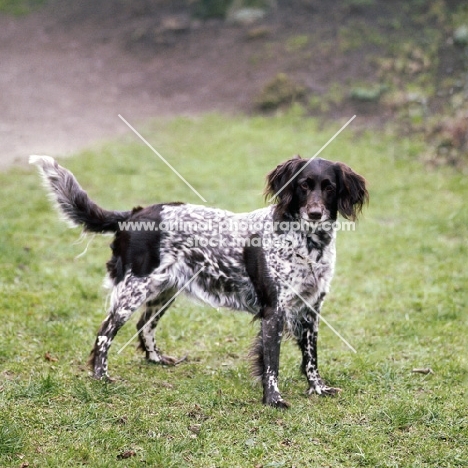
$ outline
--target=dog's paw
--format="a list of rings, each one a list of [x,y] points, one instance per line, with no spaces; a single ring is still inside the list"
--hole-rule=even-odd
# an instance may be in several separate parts
[[[159,362],[163,365],[170,366],[175,366],[179,364],[187,359],[187,356],[183,356],[182,358],[177,358],[170,356],[161,355],[161,362]]]
[[[290,403],[283,399],[281,399],[279,400],[273,404],[269,403],[271,404],[269,405],[279,409],[289,409],[291,405],[290,404]]]
[[[263,403],[266,405],[281,409],[287,409],[291,406],[290,405],[287,401],[282,398],[280,394],[274,394],[269,396],[265,398],[264,397]]]
[[[163,355],[159,355],[157,359],[148,359],[148,362],[154,364],[169,366],[175,366],[179,364],[187,359],[187,356],[183,356],[182,358],[177,358],[170,356]]]
[[[286,409],[290,408],[291,405],[285,400],[281,398],[279,398],[281,399],[269,401],[264,403],[267,405],[275,408],[282,409]]]
[[[327,385],[323,383],[318,385],[310,387],[307,392],[308,395],[316,394],[320,396],[335,396],[339,394],[342,390],[341,388],[331,387],[327,386]]]
[[[103,382],[107,382],[112,383],[116,381],[118,379],[112,378],[106,373],[94,372],[89,375],[95,380],[99,380]]]

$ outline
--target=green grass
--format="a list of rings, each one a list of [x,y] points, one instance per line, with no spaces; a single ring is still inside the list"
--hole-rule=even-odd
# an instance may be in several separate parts
[[[283,345],[280,382],[284,397],[293,405],[287,412],[261,406],[261,388],[251,380],[246,354],[258,327],[248,315],[215,309],[180,300],[162,320],[157,334],[161,348],[173,356],[189,355],[189,361],[175,368],[150,367],[132,345],[117,355],[117,351],[135,332],[136,316],[119,332],[110,353],[110,373],[119,379],[112,384],[90,380],[85,363],[104,312],[105,293],[100,289],[110,238],[95,236],[82,258],[88,240],[76,245],[80,231],[68,229],[52,210],[35,171],[17,169],[1,175],[0,309],[2,316],[0,348],[0,467],[17,467],[27,460],[31,467],[85,466],[96,467],[307,467],[311,466],[432,467],[468,466],[466,442],[468,436],[466,339],[467,333],[467,178],[448,169],[427,170],[415,160],[423,148],[418,141],[406,141],[381,133],[354,134],[349,128],[325,150],[322,157],[344,161],[368,179],[372,202],[355,232],[339,232],[337,272],[323,313],[359,352],[352,354],[324,324],[321,328],[319,351],[323,378],[344,390],[335,400],[305,396],[306,382],[299,372],[299,352],[290,340]],[[154,123],[142,133],[213,205],[238,211],[255,209],[263,205],[261,193],[266,172],[296,152],[311,157],[341,125],[322,128],[293,114],[272,118],[228,118],[219,115]],[[132,136],[63,161],[99,205],[114,209],[169,200],[201,202],[144,144]],[[431,367],[435,374],[423,375],[410,372],[417,367]],[[46,352],[59,361],[45,360]],[[136,455],[121,459],[125,452]]]
[[[27,14],[32,12],[47,2],[47,0],[0,0],[0,13],[12,14],[18,16]]]

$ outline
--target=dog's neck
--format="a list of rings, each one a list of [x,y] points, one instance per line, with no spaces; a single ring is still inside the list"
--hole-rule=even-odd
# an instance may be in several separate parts
[[[305,238],[306,236],[306,240],[307,248],[310,255],[312,250],[323,250],[334,241],[335,237],[335,229],[331,228],[330,230],[317,229],[311,233],[306,233]]]

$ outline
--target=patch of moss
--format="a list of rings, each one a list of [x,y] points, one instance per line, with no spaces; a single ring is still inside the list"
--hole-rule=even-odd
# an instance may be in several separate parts
[[[350,21],[346,26],[342,26],[338,31],[338,47],[341,52],[346,52],[359,49],[364,46],[372,45],[380,47],[385,45],[386,39],[384,35],[380,32],[378,28],[371,26],[361,19]]]
[[[285,47],[287,52],[296,52],[301,50],[308,46],[310,42],[309,36],[304,34],[302,35],[296,35],[291,37],[287,39]]]
[[[305,97],[306,93],[306,89],[295,82],[284,73],[279,73],[270,81],[263,88],[255,102],[256,106],[260,109],[265,111],[269,110],[273,110],[283,105],[290,104]]]
[[[344,6],[345,10],[352,14],[355,13],[359,14],[364,12],[367,9],[372,7],[376,4],[375,0],[345,0],[343,3],[343,8]]]
[[[23,15],[30,13],[39,7],[46,3],[47,0],[0,0],[0,13],[5,13],[14,15],[18,16]]]
[[[231,0],[198,0],[195,5],[194,11],[194,15],[202,19],[217,18],[225,18],[228,10],[231,4]]]
[[[383,93],[386,89],[384,86],[380,85],[377,86],[373,85],[367,86],[358,86],[351,89],[349,93],[349,97],[354,100],[364,102],[377,102],[380,98]]]

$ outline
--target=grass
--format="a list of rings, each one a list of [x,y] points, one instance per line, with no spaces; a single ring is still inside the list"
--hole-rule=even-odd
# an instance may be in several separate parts
[[[19,16],[28,14],[34,11],[41,6],[47,2],[47,0],[0,0],[0,13],[13,14],[11,15]]]
[[[353,354],[323,325],[319,349],[322,373],[326,381],[345,389],[336,400],[305,396],[306,382],[298,371],[299,352],[290,340],[282,346],[281,383],[284,397],[293,404],[288,412],[261,406],[261,388],[250,379],[246,354],[257,328],[248,315],[215,309],[179,300],[158,327],[159,346],[171,355],[189,355],[189,361],[173,369],[147,365],[131,345],[118,355],[117,350],[133,335],[136,317],[118,334],[110,354],[110,372],[118,381],[112,384],[90,380],[85,364],[96,331],[104,315],[104,293],[100,290],[110,237],[94,237],[85,255],[76,259],[89,241],[76,244],[80,234],[61,223],[49,205],[35,171],[16,169],[1,175],[0,309],[2,313],[0,348],[0,466],[63,467],[79,466],[102,467],[303,467],[308,466],[447,467],[468,465],[466,442],[468,436],[466,335],[467,273],[466,266],[467,178],[448,169],[427,170],[415,160],[423,148],[418,141],[406,141],[381,133],[355,135],[349,128],[323,152],[323,157],[344,161],[368,179],[372,202],[355,232],[339,232],[337,273],[323,313],[359,352]],[[273,118],[230,118],[218,115],[194,119],[181,118],[168,122],[155,122],[142,133],[214,206],[240,211],[261,207],[264,173],[292,154],[313,155],[341,125],[319,129],[317,123],[291,114]],[[63,161],[100,205],[116,209],[168,199],[199,203],[199,199],[132,135]],[[413,368],[430,367],[435,373],[427,375],[412,373]]]

